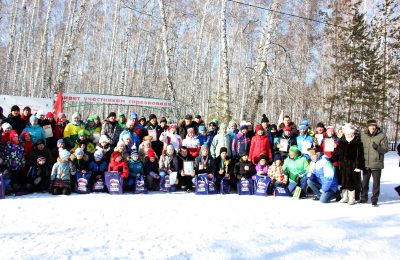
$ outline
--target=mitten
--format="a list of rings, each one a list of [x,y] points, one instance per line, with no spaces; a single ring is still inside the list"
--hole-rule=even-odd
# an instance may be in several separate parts
[[[378,149],[378,145],[374,142],[373,141],[372,146],[376,151]]]

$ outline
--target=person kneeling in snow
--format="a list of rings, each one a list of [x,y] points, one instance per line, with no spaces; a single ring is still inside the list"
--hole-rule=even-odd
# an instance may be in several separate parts
[[[60,160],[53,165],[51,176],[51,191],[53,195],[59,195],[61,194],[66,195],[70,195],[71,193],[71,171],[70,167],[69,162],[70,153],[66,150],[61,150],[59,154],[59,156]]]
[[[315,149],[311,149],[309,152],[312,161],[310,165],[309,178],[307,181],[308,185],[319,200],[319,201],[323,203],[327,203],[331,200],[337,197],[338,193],[338,182],[335,174],[335,170],[333,165],[327,156],[322,154],[315,151]]]

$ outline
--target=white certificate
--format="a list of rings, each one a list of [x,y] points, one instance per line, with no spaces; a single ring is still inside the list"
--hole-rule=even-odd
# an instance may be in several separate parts
[[[302,146],[302,154],[309,154],[308,149],[311,148],[312,145],[313,144],[307,141],[303,141]]]
[[[53,133],[51,125],[45,125],[44,127],[43,125],[44,134],[45,132],[45,137],[48,138],[53,137]]]
[[[279,151],[286,152],[288,151],[288,140],[286,139],[280,139],[279,147]]]
[[[152,135],[152,141],[157,141],[157,134],[156,130],[148,130],[148,133],[151,137]]]
[[[169,175],[169,177],[170,185],[174,185],[176,183],[177,177],[177,172],[171,172]]]
[[[334,140],[326,139],[325,138],[324,145],[324,152],[333,152],[334,150]]]
[[[193,161],[185,161],[184,160],[183,165],[184,174],[189,175],[191,175],[193,173],[194,163]]]
[[[321,145],[323,138],[323,134],[315,134],[316,142],[317,140],[317,145]]]

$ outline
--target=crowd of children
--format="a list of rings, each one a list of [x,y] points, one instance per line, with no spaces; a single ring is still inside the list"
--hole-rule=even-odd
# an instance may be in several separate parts
[[[1,131],[0,154],[0,169],[7,194],[25,194],[33,192],[49,192],[56,195],[61,194],[68,195],[72,192],[107,191],[106,176],[107,172],[118,172],[125,192],[133,192],[137,187],[138,180],[143,181],[149,191],[165,190],[171,191],[182,190],[188,192],[195,191],[198,176],[204,176],[214,184],[217,191],[232,192],[240,192],[241,181],[249,181],[256,184],[260,178],[269,179],[265,193],[283,193],[305,197],[311,192],[324,203],[334,199],[351,204],[368,200],[368,192],[363,191],[361,171],[372,174],[375,182],[379,183],[376,171],[383,168],[383,163],[372,167],[368,166],[369,161],[365,138],[355,127],[350,124],[337,128],[318,123],[314,132],[309,123],[305,118],[298,126],[287,115],[279,125],[271,124],[266,116],[262,116],[261,122],[254,127],[252,123],[243,121],[238,124],[232,120],[228,125],[215,119],[206,124],[198,114],[194,119],[190,114],[176,124],[163,117],[159,119],[152,113],[148,118],[140,117],[133,112],[128,119],[123,113],[118,116],[113,111],[102,121],[97,114],[83,120],[79,113],[74,113],[69,122],[64,114],[55,116],[50,112],[37,111],[33,115],[30,107],[25,107],[21,115],[19,106],[13,106],[8,117],[4,117],[0,108]],[[369,146],[383,155],[387,150],[387,137],[378,137]],[[367,127],[374,126],[374,131],[369,134],[372,139],[381,134],[375,120],[370,120]],[[374,185],[372,204],[376,204],[379,194],[379,188]],[[170,183],[166,189],[166,178]],[[329,192],[330,196],[321,196]]]

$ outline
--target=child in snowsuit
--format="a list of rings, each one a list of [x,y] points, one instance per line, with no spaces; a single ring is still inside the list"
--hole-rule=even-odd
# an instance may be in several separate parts
[[[87,156],[82,148],[77,148],[74,153],[75,154],[72,154],[70,159],[71,177],[71,189],[72,191],[76,191],[77,171],[82,172],[80,173],[85,174],[89,173],[89,165],[90,161],[88,156]]]
[[[89,163],[88,169],[92,174],[89,181],[91,187],[93,191],[104,191],[105,175],[104,175],[107,170],[108,165],[106,161],[104,160],[103,159],[103,153],[100,149],[95,151],[93,160]]]
[[[110,162],[108,167],[108,171],[118,171],[122,178],[123,178],[125,182],[129,174],[128,166],[126,162],[122,159],[122,155],[120,152],[116,151],[114,151],[111,156],[111,162]]]
[[[71,191],[71,171],[70,167],[69,162],[70,153],[66,150],[61,150],[59,156],[59,161],[55,163],[52,169],[51,178],[51,193],[55,195],[59,195],[61,194],[66,195],[70,195]]]
[[[258,163],[255,167],[256,173],[259,176],[267,176],[268,174],[267,157],[263,154],[261,154],[259,158],[259,162]]]
[[[10,173],[11,184],[15,193],[26,193],[27,189],[26,185],[27,181],[26,174],[22,171],[25,164],[25,158],[23,145],[21,144],[19,140],[17,131],[11,129],[9,136],[10,136],[10,140],[5,147],[4,156],[6,166]]]

